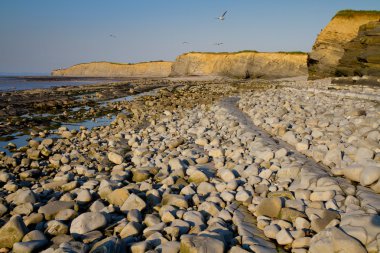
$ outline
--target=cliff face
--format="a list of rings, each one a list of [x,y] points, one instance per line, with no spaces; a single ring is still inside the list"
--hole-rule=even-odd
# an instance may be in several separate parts
[[[357,75],[361,76],[365,75],[376,76],[380,76],[380,20],[375,22],[371,22],[360,27],[358,36],[354,39],[345,45],[344,49],[345,51],[343,56],[340,60],[337,69],[336,74],[339,76],[353,76]]]
[[[94,62],[90,63],[86,63],[75,65],[66,69],[55,70],[51,72],[52,76],[59,76],[82,77],[167,77],[171,72],[172,62],[151,62],[132,64],[124,64],[104,62]]]
[[[189,53],[178,56],[172,68],[171,76],[189,76],[193,75],[204,76],[209,75],[224,76],[240,78],[276,78],[298,76],[307,74],[307,68],[306,64],[307,54],[278,53],[239,52],[241,53]]]
[[[246,52],[238,53],[189,53],[178,56],[175,62],[153,62],[133,64],[123,64],[103,62],[97,62],[80,64],[61,70],[54,70],[51,75],[56,76],[89,77],[157,77],[180,76],[191,76],[195,75],[200,76],[223,76],[239,78],[274,78],[289,77],[307,75],[307,64],[306,66],[307,55],[300,53],[268,53]]]
[[[372,11],[341,11],[334,17],[318,36],[312,50],[308,58],[308,70],[310,79],[315,79],[335,76],[339,60],[343,57],[346,44],[355,38],[358,34],[360,26],[368,23],[372,21],[378,21],[380,18],[380,12]]]

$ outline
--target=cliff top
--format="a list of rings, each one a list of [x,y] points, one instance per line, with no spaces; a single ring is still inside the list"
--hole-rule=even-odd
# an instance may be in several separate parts
[[[343,17],[350,18],[356,16],[380,16],[380,11],[372,10],[354,10],[349,9],[345,10],[342,10],[337,12],[333,19],[337,17]]]
[[[89,62],[74,64],[76,65],[70,66],[72,67],[80,65],[90,64],[97,63],[102,63],[118,65],[134,65],[150,63],[156,63],[163,62],[161,63],[169,62],[171,61],[156,60],[152,60],[154,61],[148,61],[133,63],[120,63],[116,62],[100,61]]]

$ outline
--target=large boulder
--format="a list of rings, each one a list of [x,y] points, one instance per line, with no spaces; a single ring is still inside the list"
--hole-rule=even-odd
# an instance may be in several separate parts
[[[367,251],[361,244],[360,242],[345,233],[338,228],[334,227],[330,228],[322,231],[317,234],[311,239],[309,251],[311,253],[322,253],[320,252],[326,253],[345,252],[366,253]]]
[[[27,232],[27,229],[25,225],[21,216],[13,216],[0,230],[0,248],[12,248],[14,243],[20,242],[24,236]]]
[[[193,253],[214,252],[224,252],[225,248],[225,246],[223,242],[217,239],[211,238],[212,237],[200,236],[193,236],[189,235],[191,236],[183,236],[181,240],[180,251],[180,252],[187,253]]]

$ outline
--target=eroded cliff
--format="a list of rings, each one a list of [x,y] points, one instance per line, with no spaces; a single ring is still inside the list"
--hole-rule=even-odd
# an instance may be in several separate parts
[[[309,55],[308,60],[308,70],[310,79],[316,79],[334,76],[337,74],[336,72],[339,61],[344,55],[344,49],[347,43],[354,39],[358,35],[359,27],[372,21],[378,21],[380,18],[380,11],[357,11],[345,10],[337,13],[329,23],[321,32],[318,36],[313,47],[312,51]]]
[[[337,67],[336,76],[362,76],[366,75],[373,76],[380,76],[380,21],[374,21],[361,26],[357,37],[345,45],[344,49],[345,51],[343,57],[341,58]]]
[[[274,78],[289,77],[307,75],[307,64],[306,66],[307,55],[303,53],[263,53],[251,51],[247,52],[225,53],[203,53],[193,52],[179,55],[172,67],[171,76],[190,76],[194,75],[203,76],[211,75],[232,77],[239,78]]]
[[[54,76],[60,76],[83,77],[167,77],[171,72],[172,62],[157,61],[155,62],[150,62],[131,64],[114,63],[106,62],[97,62],[78,64],[68,68],[64,69],[55,70],[50,73]]]

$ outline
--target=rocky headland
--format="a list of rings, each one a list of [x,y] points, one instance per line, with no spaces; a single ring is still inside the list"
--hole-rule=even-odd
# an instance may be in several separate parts
[[[323,30],[319,33],[308,58],[308,72],[310,79],[317,79],[342,75],[346,72],[351,73],[359,74],[362,72],[355,73],[356,66],[350,66],[350,70],[341,71],[337,71],[337,68],[343,56],[350,45],[346,45],[353,40],[359,40],[363,45],[368,43],[378,49],[371,48],[370,50],[378,52],[380,44],[371,39],[361,40],[360,39],[359,31],[361,26],[366,25],[367,23],[380,20],[380,11],[361,11],[345,10],[337,13]],[[358,61],[356,65],[362,61],[359,59],[366,59],[366,56],[360,57],[361,52],[360,48],[353,48],[353,51],[347,53],[350,55],[355,54],[354,58],[360,58],[353,61]],[[372,26],[368,26],[367,28],[363,27],[362,29],[368,29]],[[374,59],[378,65],[379,63],[378,59]],[[343,63],[348,61],[343,59]]]

